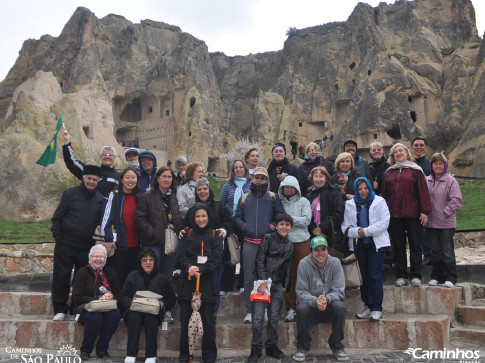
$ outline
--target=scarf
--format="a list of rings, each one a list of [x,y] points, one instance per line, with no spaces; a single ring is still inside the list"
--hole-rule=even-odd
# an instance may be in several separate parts
[[[268,188],[268,183],[260,184],[251,183],[250,188],[251,192],[258,198],[265,194]]]
[[[319,210],[320,202],[320,194],[312,201],[311,206],[312,213],[314,220],[315,224],[318,225],[320,224],[320,208]]]
[[[90,264],[87,265],[91,268],[95,275],[94,291],[93,296],[97,299],[98,299],[106,293],[110,291],[110,285],[104,273],[103,268],[97,269],[96,269]]]
[[[356,205],[357,217],[357,225],[360,227],[365,228],[369,226],[369,212],[370,206],[375,198],[375,193],[368,179],[364,177],[358,177],[354,182],[354,188],[355,192],[354,199]],[[365,199],[362,199],[358,192],[358,185],[357,187],[359,181],[364,181],[369,189],[369,193]],[[359,239],[359,241],[363,241],[365,247],[370,247],[372,242],[372,237],[364,237]]]
[[[389,170],[394,169],[410,168],[418,170],[422,172],[426,179],[426,176],[423,171],[421,167],[414,162],[407,160],[403,162],[397,162],[389,167],[385,172],[385,175]]]
[[[244,194],[243,189],[244,186],[247,182],[247,178],[243,177],[235,177],[234,179],[234,183],[236,187],[235,194],[234,192],[233,209],[232,214],[233,218],[235,216],[238,203],[242,195]]]

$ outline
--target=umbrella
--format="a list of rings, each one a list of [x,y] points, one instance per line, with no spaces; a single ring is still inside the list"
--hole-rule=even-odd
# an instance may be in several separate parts
[[[200,273],[197,273],[196,291],[193,294],[191,305],[192,305],[193,312],[190,318],[188,326],[188,336],[190,359],[190,363],[192,362],[193,354],[198,344],[202,338],[203,334],[203,326],[201,317],[199,311],[201,304],[201,294],[199,290],[200,280]],[[189,279],[191,278],[189,275]]]

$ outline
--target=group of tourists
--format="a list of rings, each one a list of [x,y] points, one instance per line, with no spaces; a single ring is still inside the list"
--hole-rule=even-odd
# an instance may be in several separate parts
[[[203,362],[213,362],[217,359],[216,325],[221,296],[237,292],[242,294],[246,311],[243,322],[252,325],[251,353],[248,360],[256,363],[263,353],[263,325],[267,320],[267,338],[264,347],[267,356],[281,359],[286,356],[278,347],[278,325],[281,309],[285,305],[285,322],[297,322],[297,350],[292,359],[303,362],[311,347],[310,326],[322,322],[331,322],[332,330],[328,343],[336,360],[349,360],[343,345],[346,308],[344,302],[345,276],[339,259],[353,253],[357,256],[363,280],[360,290],[364,308],[357,318],[378,321],[382,318],[383,272],[386,260],[393,264],[396,275],[395,286],[422,286],[421,267],[430,261],[432,272],[429,285],[451,287],[457,282],[453,237],[456,225],[456,212],[462,205],[459,184],[448,172],[448,160],[442,153],[436,153],[429,159],[425,156],[426,140],[420,136],[413,141],[414,162],[408,148],[400,143],[393,145],[388,159],[380,142],[370,144],[369,163],[357,153],[357,142],[348,139],[334,163],[325,159],[316,143],[307,144],[303,163],[298,167],[287,160],[285,143],[276,143],[272,149],[272,159],[267,168],[260,166],[258,148],[252,148],[231,163],[228,179],[217,202],[208,180],[204,176],[202,164],[180,156],[175,161],[175,171],[167,166],[158,166],[154,153],[130,147],[124,152],[128,166],[119,174],[113,167],[116,156],[115,148],[104,146],[100,152],[101,167],[84,164],[75,157],[68,132],[64,130],[63,156],[68,169],[81,180],[80,185],[64,191],[52,219],[52,231],[55,241],[52,299],[56,321],[64,320],[69,312],[85,327],[80,358],[89,359],[96,341],[96,355],[100,358],[108,357],[109,342],[122,317],[127,326],[128,340],[125,362],[134,363],[138,352],[141,328],[145,331],[147,363],[156,362],[158,329],[162,322],[173,323],[172,309],[178,299],[180,306],[180,362],[189,362],[189,322],[193,309],[191,302],[197,288],[201,293],[200,314],[203,328],[202,355]],[[147,290],[162,296],[158,314],[141,312],[132,308],[135,294]],[[236,235],[241,248],[239,276],[231,261],[227,239]],[[96,300],[117,300],[117,306],[109,311],[91,311],[89,303]],[[166,253],[167,229],[173,229],[179,239],[176,254]],[[271,295],[271,302],[252,301],[252,295],[265,293]],[[68,305],[72,267],[75,272],[71,301]],[[410,249],[410,270],[407,265],[406,239]],[[97,229],[102,237],[95,245],[93,238]]]

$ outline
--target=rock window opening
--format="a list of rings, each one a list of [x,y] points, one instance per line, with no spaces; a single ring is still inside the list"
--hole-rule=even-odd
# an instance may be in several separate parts
[[[298,125],[298,127],[303,127],[303,123],[301,122],[299,122]]]
[[[377,135],[375,132],[373,135],[374,140],[375,139],[377,139]]]
[[[391,129],[387,131],[387,134],[392,138],[396,140],[397,139],[401,139],[401,132],[399,126],[396,125],[391,128]]]
[[[192,133],[191,135],[191,131],[189,131],[189,137],[191,137]]]
[[[165,111],[165,116],[169,116],[170,115],[170,111],[168,110]]]
[[[153,110],[152,106],[149,106],[148,109],[148,113],[152,113],[153,111]]]
[[[190,108],[193,108],[196,102],[196,100],[193,96],[190,100]]]
[[[369,71],[367,72],[369,76],[373,73],[372,72],[371,70],[367,70]]]
[[[85,126],[82,128],[85,135],[88,139],[92,139],[92,134],[91,130],[89,126]]]
[[[414,111],[410,111],[410,116],[413,121],[416,122],[417,120],[416,112]]]
[[[352,62],[349,67],[351,69],[353,69],[355,67],[356,63],[354,62]]]

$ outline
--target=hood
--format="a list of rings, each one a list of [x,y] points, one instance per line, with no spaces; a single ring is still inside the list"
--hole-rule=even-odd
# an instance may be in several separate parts
[[[157,166],[157,160],[154,154],[150,151],[146,150],[146,151],[141,152],[138,157],[138,159],[140,167],[140,173],[144,175],[147,175],[144,171],[142,167],[141,168],[141,163],[140,159],[145,156],[150,156],[154,161],[154,165],[152,175],[154,171],[156,174]]]
[[[291,186],[297,189],[297,193],[295,196],[297,201],[301,196],[301,192],[300,187],[298,181],[295,177],[289,175],[285,177],[285,179],[281,183],[279,188],[278,190],[278,194],[281,200],[286,199],[283,194],[283,187],[286,186]]]
[[[448,159],[442,154],[441,154],[445,160],[446,160],[444,169],[443,174],[444,175],[448,173],[449,163]],[[431,175],[434,181],[436,178],[436,176],[432,167],[432,164],[430,168],[431,170]]]
[[[204,228],[211,228],[213,220],[212,210],[210,209],[209,205],[203,202],[196,202],[193,207],[190,208],[186,217],[187,217],[189,228],[192,228],[196,230],[201,230],[195,222],[195,217],[196,211],[200,209],[204,209],[207,212],[208,216],[208,225]]]

